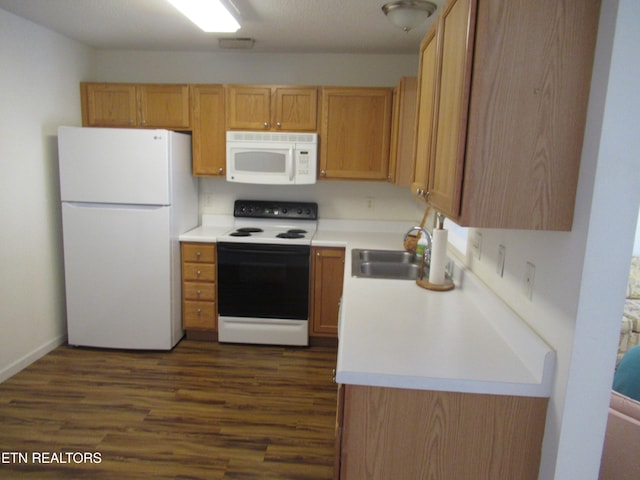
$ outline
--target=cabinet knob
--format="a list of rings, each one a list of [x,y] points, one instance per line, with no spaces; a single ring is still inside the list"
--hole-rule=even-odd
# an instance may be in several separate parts
[[[278,121],[276,124],[277,128],[281,128],[281,122]]]
[[[268,128],[269,126],[268,122],[265,121],[263,124],[264,128]]]
[[[201,256],[201,252],[199,251],[198,252],[197,250],[196,255],[198,258]]]
[[[221,166],[218,170],[218,172],[221,176],[224,172],[224,170]]]
[[[196,293],[199,298],[201,295],[201,291],[199,290],[197,290]]]
[[[134,125],[134,119],[131,119],[130,117],[129,121],[129,125]]]
[[[199,317],[201,313],[201,309],[199,307],[196,312],[197,312],[197,313]]]
[[[326,176],[326,172],[325,170],[321,170],[320,174],[322,175],[320,176]]]
[[[201,271],[199,270],[197,270],[196,275],[199,277],[201,275]]]

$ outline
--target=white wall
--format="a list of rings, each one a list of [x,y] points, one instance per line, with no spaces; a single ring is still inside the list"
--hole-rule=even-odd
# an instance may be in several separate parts
[[[97,81],[218,83],[246,83],[357,86],[394,86],[402,76],[417,76],[419,55],[391,55],[323,54],[275,54],[244,52],[235,53],[116,51],[98,51],[95,56],[91,79]]]
[[[0,9],[0,104],[2,111],[0,118],[0,222],[1,235],[0,268],[0,382],[65,340],[66,333],[57,164],[56,131],[58,124],[80,124],[80,108],[77,82],[86,74],[89,63],[89,49],[4,11]]]
[[[418,55],[289,54],[221,53],[151,52],[137,51],[98,51],[94,57],[91,79],[95,81],[152,82],[291,84],[357,86],[395,86],[401,76],[417,76]],[[420,221],[425,207],[411,198],[408,187],[397,187],[383,182],[319,181],[316,185],[295,187],[277,187],[231,184],[217,178],[200,178],[200,201],[201,213],[215,213],[232,214],[233,200],[238,198],[287,200],[300,199],[319,202],[319,213],[322,218],[351,218]],[[368,198],[374,198],[374,209],[366,208]]]
[[[469,252],[467,256],[472,269],[558,352],[558,363],[543,447],[541,479],[597,479],[626,285],[640,199],[640,143],[637,114],[640,109],[637,80],[640,76],[639,62],[631,62],[640,47],[640,4],[635,0],[604,0],[592,84],[586,135],[583,151],[573,229],[569,232],[533,232],[482,229],[482,258],[477,262]],[[525,265],[528,260],[536,266],[533,298],[529,301],[522,292]],[[499,244],[506,245],[505,277],[501,278],[495,272]]]

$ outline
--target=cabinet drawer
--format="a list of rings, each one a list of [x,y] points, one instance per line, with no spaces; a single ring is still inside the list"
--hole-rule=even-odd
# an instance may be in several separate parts
[[[184,263],[183,266],[183,280],[185,281],[192,280],[209,281],[213,282],[215,279],[215,264]]]
[[[215,329],[216,325],[215,302],[195,301],[184,301],[183,320],[183,327],[186,329],[192,328]]]
[[[195,282],[184,282],[183,286],[183,290],[184,298],[190,300],[200,300],[211,301],[215,299],[215,283]]]
[[[197,243],[184,243],[182,246],[182,262],[215,263],[215,244]]]

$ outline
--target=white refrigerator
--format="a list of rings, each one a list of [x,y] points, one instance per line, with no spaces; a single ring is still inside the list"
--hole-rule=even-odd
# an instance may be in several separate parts
[[[191,144],[190,135],[162,130],[149,130],[67,127],[58,128],[58,144],[64,254],[68,341],[69,345],[124,349],[171,350],[183,336],[181,324],[181,285],[179,235],[198,224],[198,202],[197,179],[191,175]]]

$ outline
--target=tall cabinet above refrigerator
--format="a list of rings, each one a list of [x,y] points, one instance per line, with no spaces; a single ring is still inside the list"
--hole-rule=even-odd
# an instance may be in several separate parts
[[[170,350],[182,337],[181,316],[179,235],[198,224],[198,203],[197,180],[191,174],[191,143],[188,134],[160,130],[60,127],[58,131],[59,164],[63,231],[68,343],[72,345],[110,348]]]

